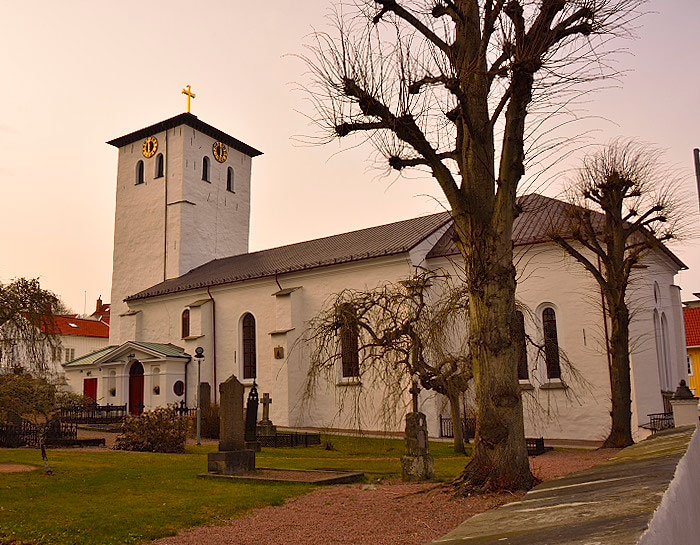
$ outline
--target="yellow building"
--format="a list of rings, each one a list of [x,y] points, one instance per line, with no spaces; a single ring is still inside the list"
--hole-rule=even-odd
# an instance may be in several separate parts
[[[700,392],[700,300],[684,303],[684,315],[687,351],[688,355],[688,362],[689,386],[697,397]]]

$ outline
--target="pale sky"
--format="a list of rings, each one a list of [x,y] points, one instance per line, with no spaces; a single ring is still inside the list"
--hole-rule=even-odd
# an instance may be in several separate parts
[[[304,82],[304,66],[290,55],[302,52],[302,43],[313,27],[323,29],[330,0],[252,2],[130,1],[108,2],[48,1],[23,2],[0,0],[0,182],[2,186],[0,209],[0,281],[21,277],[40,277],[43,286],[56,292],[77,312],[83,313],[85,293],[89,313],[98,295],[110,299],[117,150],[103,142],[181,113],[187,107],[180,89],[189,83],[197,95],[192,110],[199,118],[265,152],[253,161],[251,251],[441,211],[441,192],[432,178],[381,178],[368,159],[372,151],[368,146],[352,147],[356,142],[315,147],[299,146],[292,137],[312,131],[301,112],[310,112],[303,95],[293,90],[295,82]],[[627,44],[633,54],[620,58],[622,68],[631,70],[622,87],[595,95],[588,107],[589,114],[601,117],[595,138],[602,143],[615,136],[635,137],[668,150],[667,159],[687,171],[687,188],[697,200],[692,169],[692,147],[700,147],[698,96],[700,87],[697,54],[700,49],[700,3],[696,0],[653,0],[650,5],[656,13],[645,18],[637,41]],[[700,242],[696,239],[672,248],[691,267],[677,278],[686,300],[700,289]],[[561,187],[556,181],[542,192],[556,197]]]

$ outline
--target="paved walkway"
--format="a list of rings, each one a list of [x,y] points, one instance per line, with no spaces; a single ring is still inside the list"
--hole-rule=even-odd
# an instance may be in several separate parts
[[[607,463],[586,471],[543,483],[529,492],[520,500],[469,519],[453,531],[433,543],[444,545],[635,545],[646,529],[675,473],[679,461],[686,452],[694,428],[682,428],[664,433],[625,449]]]

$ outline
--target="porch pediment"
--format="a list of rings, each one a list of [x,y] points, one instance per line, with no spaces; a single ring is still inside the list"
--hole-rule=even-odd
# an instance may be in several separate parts
[[[84,356],[66,364],[64,368],[91,367],[100,365],[123,364],[131,360],[147,361],[151,360],[162,361],[168,360],[173,361],[181,360],[183,364],[190,360],[191,356],[185,352],[183,348],[170,344],[155,343],[136,341],[127,341],[121,345],[107,347]]]

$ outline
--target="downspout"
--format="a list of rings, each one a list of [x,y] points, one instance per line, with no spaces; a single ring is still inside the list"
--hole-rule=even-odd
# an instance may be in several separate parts
[[[187,378],[188,374],[187,372],[189,364],[191,360],[190,356],[185,363],[184,380],[184,406],[187,407],[187,388],[188,382]]]
[[[207,291],[209,298],[212,303],[212,360],[213,376],[214,404],[218,403],[217,402],[217,394],[218,388],[217,384],[216,363],[216,308],[215,301],[210,291],[210,287],[208,285]]]
[[[168,135],[168,131],[166,128],[165,135],[165,143],[164,166],[164,248],[163,275],[163,281],[167,280],[167,232],[168,210],[168,190],[167,186],[168,176]]]

